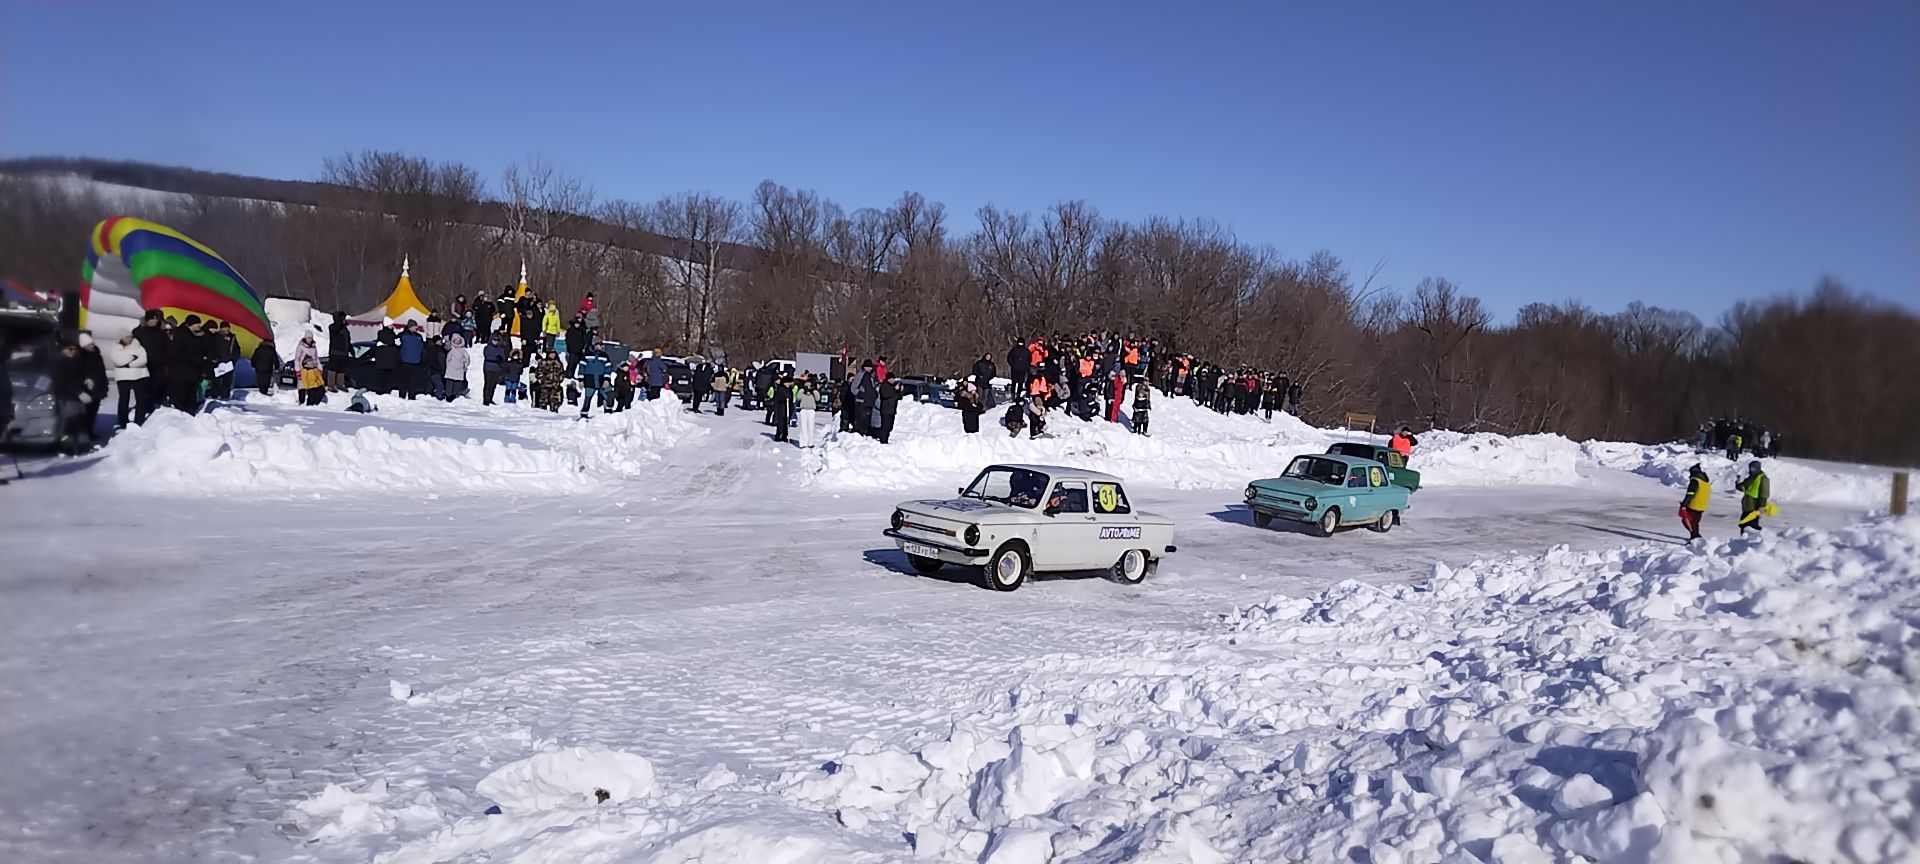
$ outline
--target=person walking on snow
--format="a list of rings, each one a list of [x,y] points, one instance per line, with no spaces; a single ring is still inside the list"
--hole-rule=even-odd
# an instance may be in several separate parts
[[[1700,464],[1694,464],[1689,471],[1689,482],[1679,508],[1678,513],[1680,520],[1689,533],[1689,541],[1701,538],[1700,528],[1701,520],[1708,506],[1711,489],[1710,479]]]
[[[1770,480],[1762,469],[1761,463],[1757,460],[1750,462],[1748,476],[1739,485],[1742,495],[1742,513],[1738,524],[1742,536],[1749,529],[1756,531],[1763,530],[1760,520],[1763,515],[1772,516],[1777,510],[1770,502]]]
[[[262,339],[249,359],[256,381],[256,388],[262,396],[270,395],[280,361],[272,339]]]
[[[603,411],[607,408],[607,394],[608,376],[611,370],[611,362],[603,347],[603,343],[596,340],[592,347],[582,357],[579,376],[582,388],[581,405],[581,417],[587,417],[593,404],[595,396],[599,397]]]

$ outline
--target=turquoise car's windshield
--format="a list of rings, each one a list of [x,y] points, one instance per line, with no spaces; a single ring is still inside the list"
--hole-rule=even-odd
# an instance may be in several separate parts
[[[976,498],[1028,509],[1036,508],[1050,481],[1046,474],[1024,469],[995,466],[984,470],[962,493],[962,497]]]
[[[1309,456],[1296,457],[1281,476],[1286,478],[1310,480],[1316,482],[1333,485],[1345,484],[1346,476],[1346,465],[1340,461]]]

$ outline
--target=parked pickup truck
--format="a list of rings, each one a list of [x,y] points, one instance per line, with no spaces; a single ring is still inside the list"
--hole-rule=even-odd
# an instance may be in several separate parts
[[[1406,488],[1410,492],[1420,489],[1420,473],[1407,467],[1406,458],[1388,446],[1363,442],[1339,442],[1328,448],[1327,454],[1359,457],[1379,462],[1387,466],[1390,484]]]

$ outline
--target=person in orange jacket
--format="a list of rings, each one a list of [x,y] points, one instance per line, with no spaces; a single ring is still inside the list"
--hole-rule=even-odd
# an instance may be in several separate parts
[[[1390,440],[1390,447],[1404,457],[1410,457],[1412,449],[1417,445],[1418,441],[1408,426],[1402,426],[1399,430]]]

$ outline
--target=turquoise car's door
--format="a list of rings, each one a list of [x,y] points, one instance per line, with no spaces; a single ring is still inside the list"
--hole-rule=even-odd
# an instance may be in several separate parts
[[[1345,495],[1338,499],[1341,503],[1341,521],[1345,523],[1356,523],[1369,522],[1377,519],[1384,510],[1391,509],[1386,490],[1389,480],[1383,467],[1369,466],[1363,470],[1357,467],[1349,473]]]

